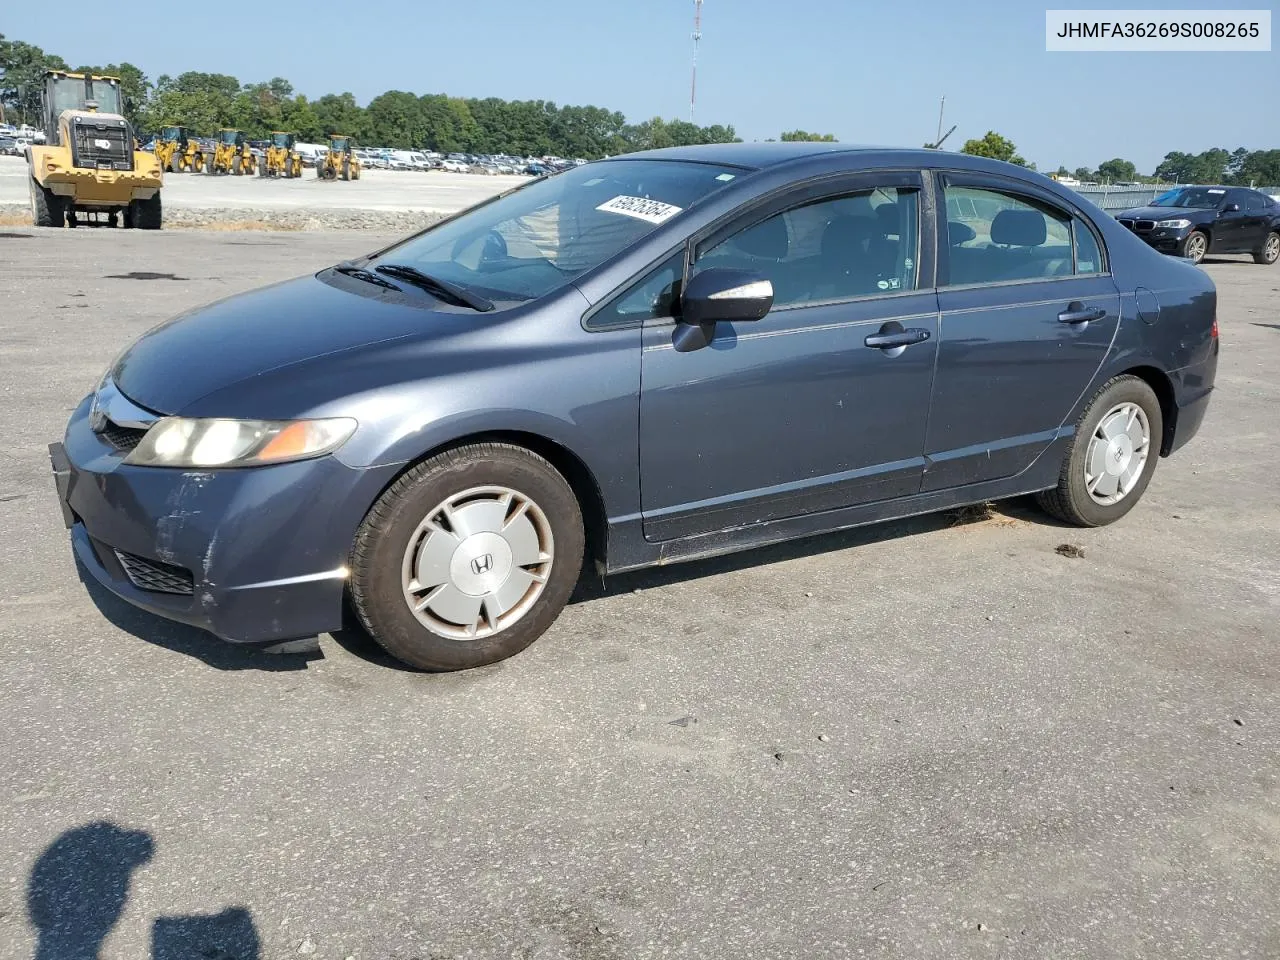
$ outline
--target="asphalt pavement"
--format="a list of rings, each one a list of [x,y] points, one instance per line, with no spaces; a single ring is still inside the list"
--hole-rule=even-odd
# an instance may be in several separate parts
[[[1055,525],[1024,502],[876,527],[585,586],[557,624],[523,655],[491,668],[445,676],[402,671],[359,635],[324,637],[318,658],[264,657],[139,612],[78,580],[44,450],[119,350],[153,324],[201,303],[374,249],[386,238],[365,235],[0,230],[0,771],[0,959],[135,958],[438,960],[449,958],[1086,958],[1280,957],[1280,443],[1280,271],[1233,257],[1206,265],[1219,287],[1223,351],[1217,391],[1200,437],[1158,469],[1144,501],[1117,526],[1087,532]]]

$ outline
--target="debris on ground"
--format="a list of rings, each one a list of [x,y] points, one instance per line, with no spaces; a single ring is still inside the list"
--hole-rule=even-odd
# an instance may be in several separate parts
[[[1055,552],[1062,556],[1070,558],[1083,558],[1085,554],[1084,548],[1076,544],[1064,543],[1059,545],[1055,548]]]

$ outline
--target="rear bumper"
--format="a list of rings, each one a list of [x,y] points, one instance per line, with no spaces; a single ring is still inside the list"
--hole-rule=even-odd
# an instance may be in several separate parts
[[[1209,359],[1200,364],[1180,370],[1175,373],[1176,383],[1175,391],[1177,411],[1172,430],[1166,436],[1165,448],[1162,452],[1166,455],[1171,454],[1189,442],[1198,432],[1205,417],[1214,386],[1218,361],[1219,346],[1216,341]]]
[[[88,428],[88,398],[74,412],[64,442],[50,446],[50,456],[64,517],[77,558],[98,582],[126,601],[158,615],[207,630],[230,642],[266,644],[312,636],[341,627],[347,556],[362,516],[399,468],[352,469],[333,457],[260,468],[198,471],[128,466],[122,453]]]

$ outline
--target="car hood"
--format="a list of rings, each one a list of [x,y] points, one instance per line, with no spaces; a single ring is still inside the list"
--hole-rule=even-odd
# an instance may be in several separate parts
[[[1118,218],[1159,220],[1168,219],[1186,219],[1196,222],[1213,218],[1216,211],[1209,209],[1165,207],[1140,207],[1123,211],[1114,215]]]
[[[135,403],[158,413],[177,414],[207,395],[268,372],[317,358],[429,332],[453,330],[466,317],[407,304],[394,291],[367,297],[342,290],[311,275],[233,297],[196,310],[156,327],[133,344],[114,365],[111,376],[119,389]]]

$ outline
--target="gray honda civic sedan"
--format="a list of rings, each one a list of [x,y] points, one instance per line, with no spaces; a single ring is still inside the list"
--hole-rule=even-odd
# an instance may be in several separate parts
[[[1219,349],[1214,285],[1198,267],[1159,254],[1081,197],[1024,168],[943,152],[800,144],[748,144],[661,150],[592,163],[518,188],[374,254],[193,311],[149,332],[126,350],[77,408],[50,456],[76,556],[93,576],[129,602],[237,643],[281,649],[340,627],[348,608],[388,652],[420,669],[449,670],[490,663],[520,652],[556,620],[587,563],[605,575],[1029,492],[1060,521],[1089,526],[1114,522],[1136,505],[1158,464],[1198,432],[1213,387]]]

